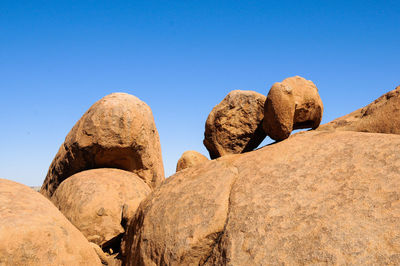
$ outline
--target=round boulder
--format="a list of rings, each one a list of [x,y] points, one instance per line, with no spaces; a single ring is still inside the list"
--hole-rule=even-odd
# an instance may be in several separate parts
[[[298,76],[285,79],[281,83],[277,82],[270,88],[264,108],[264,114],[263,127],[266,134],[271,138],[278,141],[288,138],[293,130],[298,129],[310,128],[314,129],[318,127],[321,121],[323,112],[323,105],[316,86],[313,82]]]
[[[264,105],[266,97],[259,93],[252,91],[234,90],[229,93],[220,103],[213,108],[206,121],[204,139],[203,143],[209,152],[211,160],[227,154],[237,154],[253,150],[263,141],[266,136],[262,128],[262,122],[264,114]]]
[[[189,168],[198,164],[208,161],[208,158],[196,151],[191,150],[189,151],[184,152],[180,158],[177,163],[176,172],[177,172],[184,169]]]
[[[125,231],[124,227],[134,214],[141,201],[151,192],[150,188],[136,174],[118,169],[113,169],[106,168],[102,169],[96,169],[80,172],[74,175],[62,182],[53,195],[51,200],[59,209],[85,236],[89,241],[98,244],[104,249],[111,247],[115,250],[115,245],[118,248],[122,235]]]
[[[28,187],[18,183],[0,178],[0,265],[102,265],[93,248],[85,238],[60,212],[50,201],[37,192]]]
[[[141,178],[152,188],[159,186],[164,181],[164,172],[161,154],[161,150],[158,133],[155,125],[151,109],[142,101],[136,97],[125,93],[113,93],[96,102],[82,117],[70,131],[51,164],[40,192],[50,198],[61,182],[76,173],[85,170],[97,168],[116,168],[136,173]]]

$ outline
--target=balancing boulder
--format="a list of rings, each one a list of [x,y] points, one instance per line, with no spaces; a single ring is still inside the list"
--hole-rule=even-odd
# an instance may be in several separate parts
[[[211,160],[229,154],[237,154],[253,150],[263,141],[266,136],[262,128],[262,121],[264,114],[264,104],[267,97],[254,91],[248,91],[236,90],[231,92],[217,105],[213,108],[206,121],[204,139],[203,143],[209,152]]]
[[[313,82],[297,76],[286,79],[280,83],[278,82],[272,86],[268,94],[265,106],[263,125],[264,130],[269,137],[275,140],[280,141],[288,138],[292,131],[296,129],[310,128],[314,129],[318,127],[321,121],[323,112],[323,105],[316,86]]]

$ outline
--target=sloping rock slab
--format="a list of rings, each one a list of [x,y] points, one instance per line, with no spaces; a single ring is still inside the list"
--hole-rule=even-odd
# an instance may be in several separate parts
[[[341,131],[353,131],[377,133],[400,134],[400,85],[396,89],[389,92],[380,97],[370,104],[351,113],[342,117],[336,119],[319,127],[318,130],[325,130],[332,131],[336,130]]]
[[[158,265],[203,264],[207,265],[338,264],[364,265],[369,264],[400,264],[400,136],[395,135],[352,132],[313,132],[298,133],[283,141],[246,154],[227,156],[175,174],[151,197],[140,205],[136,218],[130,226],[126,250],[126,261],[128,265]]]

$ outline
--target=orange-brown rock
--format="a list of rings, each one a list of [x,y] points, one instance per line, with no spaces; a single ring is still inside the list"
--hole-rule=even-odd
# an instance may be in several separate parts
[[[389,92],[380,97],[370,104],[347,115],[336,119],[329,123],[320,126],[317,130],[340,130],[349,131],[372,132],[379,133],[400,134],[400,85],[396,89]]]
[[[296,76],[285,79],[281,83],[277,82],[270,88],[264,108],[264,114],[263,127],[268,136],[275,140],[279,141],[288,138],[292,131],[292,130],[299,129],[310,128],[314,129],[318,127],[321,121],[323,112],[323,105],[319,95],[318,90],[314,83],[299,76]]]
[[[262,128],[262,121],[264,114],[264,105],[266,97],[263,95],[253,91],[248,91],[236,90],[230,92],[220,103],[213,108],[208,117],[205,125],[204,144],[209,152],[211,160],[227,154],[236,154],[250,151],[257,147],[263,140],[266,136]]]
[[[40,194],[28,187],[18,183],[0,178],[0,265],[101,265],[101,262],[93,249],[85,238],[59,211],[51,202]]]
[[[115,258],[118,256],[116,255],[111,255],[107,253],[106,253],[97,245],[91,242],[90,243],[90,244],[93,248],[98,256],[100,260],[103,265],[114,266],[121,266],[122,264],[122,263],[119,259]]]
[[[103,168],[105,169],[96,169],[80,172],[70,177],[61,183],[53,195],[51,200],[59,209],[85,236],[89,241],[100,245],[103,249],[107,250],[111,247],[118,246],[122,236],[125,231],[124,225],[131,219],[140,203],[151,191],[149,187],[136,174],[118,169]]]
[[[196,151],[191,150],[189,151],[184,152],[180,158],[177,163],[176,172],[177,172],[184,169],[189,168],[202,163],[208,161],[208,158]]]
[[[310,131],[296,134],[288,139],[245,154],[226,156],[177,173],[168,179],[163,185],[141,204],[128,230],[125,255],[127,265],[305,265],[313,264],[336,265],[400,265],[400,149],[400,135],[352,132],[332,132]]]
[[[74,174],[84,170],[106,167],[111,168],[116,168],[133,172],[145,181],[153,189],[164,181],[164,173],[159,138],[151,110],[147,105],[136,97],[125,93],[113,93],[101,99],[92,106],[75,125],[69,133],[50,166],[45,180],[41,189],[41,193],[48,197],[52,195],[62,181]]]

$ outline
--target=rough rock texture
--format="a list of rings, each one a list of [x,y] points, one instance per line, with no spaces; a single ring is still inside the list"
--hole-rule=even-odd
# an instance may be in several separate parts
[[[59,209],[85,236],[89,241],[97,244],[105,249],[116,244],[118,246],[122,235],[125,231],[123,226],[133,217],[139,204],[151,191],[149,187],[136,174],[118,169],[103,168],[105,169],[96,169],[80,172],[70,177],[61,183],[53,195],[51,200]]]
[[[117,259],[115,255],[110,255],[107,253],[103,252],[103,250],[97,245],[91,242],[90,243],[90,244],[93,248],[101,261],[101,262],[103,265],[114,266],[119,266],[122,264],[120,260]]]
[[[104,167],[111,168],[116,168],[133,172],[140,176],[152,189],[163,183],[164,173],[159,138],[151,110],[147,105],[136,97],[125,93],[113,93],[101,99],[92,106],[75,125],[69,133],[50,166],[45,180],[41,189],[41,193],[50,198],[61,182],[75,173],[85,170]]]
[[[220,103],[213,108],[206,121],[204,139],[203,143],[208,150],[211,160],[227,154],[237,154],[253,150],[261,143],[266,136],[262,128],[262,121],[264,114],[263,110],[266,97],[256,92],[250,91],[235,90],[230,92]]]
[[[177,173],[141,204],[127,234],[126,259],[128,265],[185,265],[189,264],[224,265],[299,265],[312,264],[365,265],[400,264],[400,256],[400,135],[352,132],[328,132],[310,131],[296,134],[286,140],[249,153],[226,156]]]
[[[317,130],[338,130],[351,131],[370,132],[381,133],[400,134],[400,85],[395,89],[385,94],[370,104],[347,115],[334,120],[331,122],[320,126]]]
[[[31,188],[15,182],[3,179],[0,179],[0,265],[102,265],[95,252],[83,235],[63,216],[51,202],[40,194],[32,190]]]
[[[178,159],[176,170],[177,172],[184,169],[189,168],[204,162],[208,161],[208,158],[196,151],[191,150],[183,153],[179,160]]]
[[[265,103],[263,127],[268,136],[275,140],[279,141],[288,138],[292,131],[296,129],[310,128],[314,129],[318,127],[321,121],[323,112],[323,105],[319,95],[318,90],[314,83],[299,76],[296,76],[285,79],[281,83],[277,82],[271,88],[269,92]]]

